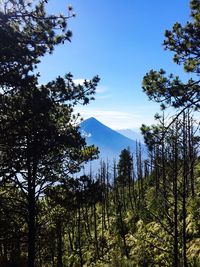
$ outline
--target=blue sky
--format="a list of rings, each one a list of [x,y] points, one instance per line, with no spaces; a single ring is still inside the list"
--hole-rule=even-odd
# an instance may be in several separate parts
[[[142,91],[141,83],[144,75],[151,69],[157,70],[163,68],[170,73],[175,73],[179,75],[184,79],[190,78],[188,74],[183,73],[182,67],[173,63],[172,58],[173,54],[164,50],[162,43],[164,39],[164,31],[171,28],[176,21],[178,21],[184,24],[189,18],[189,0],[169,0],[165,1],[151,0],[81,0],[72,0],[66,4],[66,0],[51,0],[49,6],[49,11],[53,13],[60,12],[66,14],[68,4],[72,5],[77,16],[69,20],[69,28],[73,33],[72,42],[56,48],[54,54],[49,56],[45,56],[38,68],[41,74],[41,83],[45,83],[59,75],[63,75],[68,72],[72,73],[75,79],[89,79],[98,74],[102,78],[97,90],[96,99],[87,106],[79,107],[75,110],[82,114],[83,118],[95,117],[110,127],[115,129],[126,128],[138,129],[142,123],[151,124],[155,113],[159,111],[159,104],[150,102],[146,96]]]

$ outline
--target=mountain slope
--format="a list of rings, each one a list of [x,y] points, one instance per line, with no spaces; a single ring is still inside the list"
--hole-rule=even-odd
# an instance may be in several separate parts
[[[136,140],[142,142],[140,143],[144,143],[144,140],[142,135],[141,134],[130,129],[121,129],[117,130],[117,132],[129,138],[130,139],[134,140],[135,142]]]
[[[91,145],[93,144],[98,147],[100,151],[100,155],[99,156],[105,160],[109,159],[111,163],[114,158],[117,159],[121,151],[122,150],[129,147],[133,154],[136,150],[136,141],[126,137],[118,132],[113,130],[100,122],[96,119],[92,117],[84,121],[80,124],[81,132],[82,134],[86,139],[87,144]],[[144,149],[144,145],[142,145],[143,150]]]

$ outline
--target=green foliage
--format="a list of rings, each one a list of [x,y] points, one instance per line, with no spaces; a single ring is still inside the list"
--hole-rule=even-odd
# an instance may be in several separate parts
[[[38,1],[34,3],[26,1],[1,1],[0,6],[0,111],[0,152],[1,156],[0,167],[0,178],[2,185],[8,181],[18,190],[23,197],[24,212],[23,216],[27,230],[25,234],[28,249],[23,249],[26,257],[28,251],[28,267],[34,267],[37,249],[38,235],[40,228],[38,224],[38,216],[40,212],[40,197],[44,195],[44,191],[56,183],[64,183],[69,176],[79,171],[83,162],[96,158],[98,151],[94,146],[88,147],[80,133],[78,124],[79,114],[75,115],[73,109],[78,104],[86,105],[94,99],[95,89],[99,81],[97,76],[90,81],[85,81],[83,85],[75,85],[72,74],[67,74],[43,85],[39,85],[39,74],[35,70],[42,57],[53,52],[56,46],[70,40],[72,35],[68,28],[68,19],[74,16],[70,6],[68,16],[60,15],[50,15],[46,13],[46,5],[48,1]],[[50,216],[60,218],[55,223],[55,227],[48,229],[57,239],[57,249],[58,265],[62,260],[62,226],[60,221],[64,213],[62,207],[57,206]],[[7,250],[7,238],[4,237],[3,242],[4,252],[2,252],[8,262],[14,250]],[[21,255],[21,248],[19,244],[17,253]],[[16,207],[20,211],[22,203]]]
[[[36,263],[40,261],[41,266],[53,266],[53,261],[56,265],[58,253],[59,229],[61,229],[62,245],[62,256],[63,266],[80,266],[80,249],[81,249],[83,260],[83,266],[133,266],[137,267],[144,266],[173,266],[173,238],[171,233],[166,230],[170,229],[164,211],[163,203],[164,199],[161,193],[156,192],[155,185],[149,184],[149,177],[144,178],[144,194],[145,198],[142,205],[132,210],[131,204],[129,200],[129,189],[127,185],[124,189],[126,201],[126,211],[121,209],[122,214],[120,216],[120,210],[115,201],[115,187],[111,188],[108,196],[109,200],[108,213],[105,213],[106,226],[103,219],[104,213],[104,201],[102,201],[101,194],[104,189],[99,181],[94,182],[91,178],[84,176],[79,179],[81,180],[68,179],[65,184],[56,186],[49,188],[45,191],[45,197],[41,198],[37,207],[39,216],[38,225],[38,234],[37,247],[38,251]],[[187,251],[188,265],[194,267],[199,265],[199,237],[200,233],[199,222],[199,196],[189,197],[187,204]],[[16,232],[13,231],[14,227],[10,219],[8,228],[3,230],[5,234],[0,237],[9,242],[8,233],[13,238],[17,237]],[[20,221],[16,212],[16,217],[12,220],[18,224],[20,232],[27,231],[24,220]],[[6,196],[2,190],[1,198],[2,202],[1,210],[7,211],[11,202],[5,204]],[[198,176],[199,163],[195,167],[195,178],[196,192],[200,191]],[[182,229],[181,216],[179,216],[179,224],[178,228],[181,234]],[[138,180],[133,185],[138,195]],[[13,243],[8,243],[8,250],[13,251],[12,245]],[[20,238],[20,250],[24,251],[22,240]],[[180,242],[178,252],[181,259],[181,242]],[[172,201],[172,195],[169,195],[168,201]],[[2,216],[1,225],[5,227]],[[125,248],[129,251],[127,259]],[[170,213],[173,207],[170,207],[169,212]],[[17,190],[14,194],[19,194]],[[95,231],[95,222],[97,226]],[[125,237],[126,247],[124,242]]]
[[[197,161],[197,156],[199,152],[198,144],[198,138],[195,137],[193,119],[190,114],[194,111],[198,111],[200,107],[199,69],[200,59],[200,5],[199,0],[191,0],[191,21],[184,26],[177,22],[173,26],[172,30],[167,30],[165,33],[164,48],[174,53],[174,62],[183,66],[185,71],[192,73],[193,78],[189,79],[186,83],[181,81],[179,77],[173,74],[167,75],[163,68],[158,71],[152,70],[143,77],[143,90],[150,99],[161,104],[162,111],[167,107],[172,107],[176,108],[176,114],[166,123],[164,116],[155,115],[155,118],[159,123],[158,127],[154,125],[150,126],[142,125],[141,130],[144,136],[145,141],[150,151],[154,167],[155,184],[153,184],[153,188],[146,193],[147,205],[147,209],[150,213],[153,219],[162,226],[166,236],[171,237],[170,243],[174,248],[167,248],[172,257],[171,265],[176,266],[189,266],[197,266],[199,261],[198,256],[199,251],[195,248],[198,246],[199,231],[198,229],[199,221],[199,213],[197,196],[199,191],[199,185],[194,176],[194,166]],[[167,263],[157,261],[163,266]],[[154,239],[153,243],[155,246],[157,240]],[[161,258],[153,257],[156,261]],[[193,214],[194,210],[196,214],[194,219]],[[163,246],[158,245],[159,249]],[[170,261],[165,259],[169,263]]]
[[[185,251],[188,265],[194,267],[200,265],[200,203],[199,199],[200,185],[200,168],[197,149],[199,139],[194,134],[194,121],[190,115],[190,108],[199,108],[199,81],[189,80],[187,84],[182,83],[179,78],[173,75],[166,77],[165,71],[151,71],[145,76],[143,84],[144,90],[150,98],[158,102],[176,107],[182,107],[183,118],[178,114],[166,128],[165,117],[156,114],[157,125],[149,126],[143,125],[142,129],[150,154],[150,159],[142,160],[140,144],[138,144],[134,162],[129,149],[125,149],[121,152],[118,164],[114,166],[114,181],[110,180],[111,174],[107,165],[102,162],[100,172],[94,177],[84,175],[76,179],[71,177],[81,168],[82,163],[97,157],[97,149],[93,146],[87,146],[79,131],[77,123],[79,115],[74,115],[74,109],[77,104],[87,105],[93,98],[99,78],[95,76],[91,81],[85,80],[83,85],[76,85],[70,73],[42,85],[38,84],[38,74],[34,70],[44,54],[53,52],[55,46],[71,39],[71,34],[68,30],[68,19],[73,15],[71,6],[69,16],[57,15],[48,15],[45,10],[45,0],[33,5],[20,1],[2,1],[0,7],[0,168],[0,266],[11,266],[65,266],[136,266],[174,266],[183,265]],[[199,1],[192,0],[191,5],[192,21],[185,26],[176,23],[171,31],[166,31],[165,47],[175,53],[174,58],[176,63],[183,64],[186,71],[199,74]]]
[[[191,12],[191,16],[192,20],[191,22],[187,22],[185,26],[182,26],[179,22],[175,23],[171,31],[167,30],[165,33],[166,40],[165,38],[164,44],[165,48],[175,53],[174,57],[174,61],[178,64],[183,64],[185,71],[190,72],[199,73],[199,48],[200,44],[199,39],[200,30],[199,32],[200,20],[200,15],[199,0],[193,0],[190,2]]]
[[[131,176],[132,178],[133,165],[133,161],[131,153],[129,149],[123,149],[120,154],[120,158],[118,164],[118,176],[117,181],[121,184],[128,185],[128,183],[130,183],[132,179]]]
[[[165,104],[176,108],[181,107],[190,107],[195,109],[199,109],[199,101],[200,97],[199,92],[199,81],[198,77],[200,69],[199,67],[200,61],[200,55],[199,50],[200,46],[200,42],[199,38],[200,34],[200,17],[199,0],[191,0],[191,22],[187,22],[185,26],[182,26],[179,22],[175,23],[172,30],[168,30],[164,33],[166,38],[164,41],[164,45],[165,49],[174,52],[174,62],[180,65],[183,64],[185,72],[191,72],[197,75],[197,80],[191,79],[186,83],[181,82],[180,78],[172,74],[166,77],[165,71],[162,69],[158,71],[151,70],[150,72],[146,74],[143,80],[143,88],[144,92],[148,95],[149,99],[158,102],[162,103],[162,108],[165,108]]]

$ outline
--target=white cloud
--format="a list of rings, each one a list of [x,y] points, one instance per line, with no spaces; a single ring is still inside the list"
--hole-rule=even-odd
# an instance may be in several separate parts
[[[82,111],[82,113],[83,115],[90,116],[92,111],[93,115],[98,116],[110,117],[115,118],[127,118],[132,117],[132,115],[128,113],[124,112],[117,111],[113,110],[100,110],[92,109],[94,110]]]
[[[100,99],[108,99],[112,97],[112,95],[108,94],[104,94],[106,95],[99,95],[95,98]]]
[[[100,84],[97,88],[95,97],[98,103],[98,107],[94,102],[93,107],[91,105],[87,106],[82,106],[76,107],[75,112],[79,112],[84,119],[91,118],[89,117],[94,117],[101,122],[109,127],[113,129],[139,129],[142,124],[152,125],[151,124],[155,123],[154,118],[154,114],[159,110],[159,106],[149,104],[145,105],[128,105],[116,107],[116,105],[113,106],[111,99],[109,109],[104,108],[104,100],[108,99],[112,98],[112,94],[110,94],[108,86],[101,86]],[[83,84],[84,79],[76,79],[75,82],[77,84]]]
[[[83,85],[85,81],[85,79],[74,79],[73,81],[75,85]]]
[[[108,88],[105,86],[98,86],[96,90],[96,93],[100,94],[104,93],[108,91]]]

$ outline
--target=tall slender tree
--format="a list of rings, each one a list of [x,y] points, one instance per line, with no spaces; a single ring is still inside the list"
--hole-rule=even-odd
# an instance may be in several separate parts
[[[97,77],[90,81],[85,81],[83,85],[75,85],[71,74],[61,77],[44,85],[38,85],[38,78],[39,74],[34,71],[42,56],[48,53],[52,53],[56,45],[63,43],[71,38],[71,33],[67,28],[67,21],[72,15],[70,6],[69,12],[66,16],[60,15],[48,15],[45,10],[45,5],[48,1],[44,0],[33,6],[25,1],[2,1],[0,5],[0,43],[1,57],[0,66],[1,70],[0,79],[0,118],[1,176],[2,180],[11,180],[24,196],[27,204],[28,239],[28,267],[35,267],[37,226],[36,228],[37,203],[40,196],[48,186],[67,178],[68,174],[78,171],[81,163],[93,157],[96,153],[95,147],[87,147],[85,142],[79,131],[77,120],[79,116],[73,115],[73,107],[79,103],[88,104],[94,94],[99,78]]]

